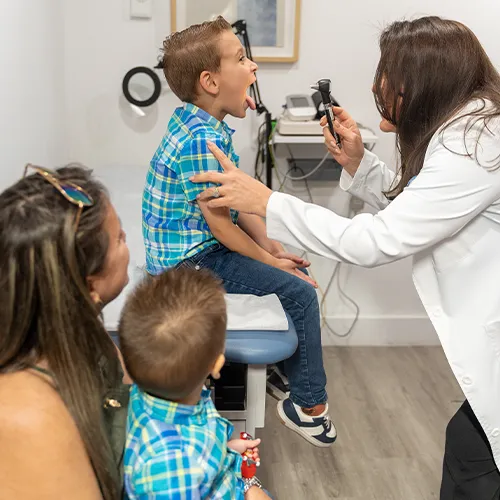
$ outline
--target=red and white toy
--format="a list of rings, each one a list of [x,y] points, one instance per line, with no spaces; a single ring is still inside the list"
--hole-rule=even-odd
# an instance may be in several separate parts
[[[251,449],[249,449],[242,454],[243,460],[241,469],[242,477],[246,479],[249,479],[255,476],[257,468],[260,466],[260,458],[255,459],[254,456],[255,452]],[[240,432],[240,439],[247,440],[253,440],[252,436],[245,432]]]

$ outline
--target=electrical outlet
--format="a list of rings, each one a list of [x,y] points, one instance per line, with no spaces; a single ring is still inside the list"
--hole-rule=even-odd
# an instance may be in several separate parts
[[[150,19],[152,16],[152,8],[153,0],[130,0],[130,14],[131,18],[139,18]]]

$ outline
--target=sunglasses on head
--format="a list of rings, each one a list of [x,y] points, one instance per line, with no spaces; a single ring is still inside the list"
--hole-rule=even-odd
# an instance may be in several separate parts
[[[88,193],[80,187],[73,183],[65,181],[60,181],[56,176],[56,174],[44,168],[30,164],[26,164],[24,172],[24,177],[26,177],[28,170],[31,169],[37,174],[44,178],[48,182],[62,195],[71,203],[78,207],[78,211],[75,220],[75,231],[77,229],[84,207],[89,207],[94,205],[94,201]]]

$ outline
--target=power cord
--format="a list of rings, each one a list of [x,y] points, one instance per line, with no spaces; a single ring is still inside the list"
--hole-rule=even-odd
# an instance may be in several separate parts
[[[323,165],[329,157],[329,153],[327,152],[320,162],[317,165],[314,169],[307,174],[304,173],[304,175],[296,177],[297,176],[290,176],[288,173],[284,174],[286,178],[291,180],[294,181],[306,180],[317,172]]]
[[[309,178],[313,175],[324,165],[326,161],[329,157],[329,152],[326,152],[324,156],[320,162],[307,174],[303,171],[304,175],[300,176],[290,176],[289,173],[290,169],[285,173],[279,172],[286,178],[295,181],[305,180]],[[273,167],[278,175],[279,170],[277,166],[277,162],[275,160],[275,144],[274,139],[276,132],[276,126],[270,135],[269,142],[270,146],[269,150],[271,151]],[[286,144],[286,146],[292,157],[290,145]],[[294,159],[294,163],[296,163]]]

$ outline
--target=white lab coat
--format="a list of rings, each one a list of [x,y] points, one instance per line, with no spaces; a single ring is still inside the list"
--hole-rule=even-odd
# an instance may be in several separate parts
[[[463,118],[442,133],[438,131],[429,143],[422,171],[390,205],[382,192],[388,190],[395,174],[373,154],[367,151],[353,179],[343,171],[341,182],[342,188],[380,210],[377,214],[360,214],[351,219],[342,217],[325,208],[309,204],[283,193],[272,193],[267,209],[268,237],[332,259],[365,267],[375,267],[413,255],[413,281],[424,306],[437,332],[450,365],[461,387],[490,442],[496,464],[500,469],[500,169],[491,168],[498,163],[500,152],[500,120],[492,121],[480,138],[479,147],[475,148],[479,127],[472,128],[467,134],[467,148],[474,158],[465,156],[464,132],[467,119]],[[478,106],[474,101],[465,110]]]

